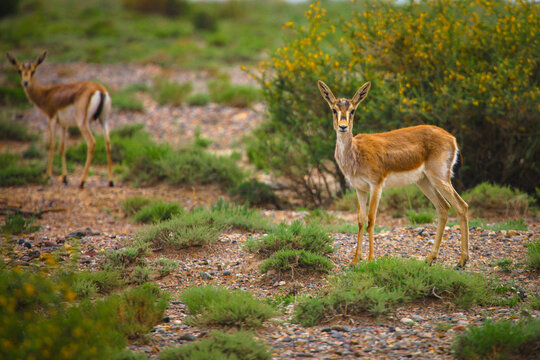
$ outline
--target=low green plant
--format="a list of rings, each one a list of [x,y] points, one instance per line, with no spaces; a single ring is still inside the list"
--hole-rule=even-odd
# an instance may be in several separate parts
[[[166,276],[172,273],[177,269],[179,265],[179,261],[163,258],[159,258],[156,263],[155,265],[161,277],[162,276]]]
[[[511,272],[511,266],[513,265],[513,261],[514,260],[506,258],[508,259],[505,259],[497,261],[496,265],[500,268],[502,272],[509,273]]]
[[[128,198],[127,198],[121,202],[121,206],[123,213],[127,216],[131,216],[142,209],[144,207],[149,205],[152,201],[151,199],[140,196],[132,196]]]
[[[229,78],[225,78],[212,81],[209,83],[210,95],[213,102],[230,106],[242,108],[248,107],[253,103],[261,98],[260,91],[255,87],[247,85],[231,85]]]
[[[256,327],[261,326],[263,322],[275,315],[275,313],[269,305],[254,298],[250,293],[240,290],[230,290],[220,287],[210,285],[202,287],[193,287],[185,290],[181,297],[181,301],[187,306],[188,310],[191,315],[190,322],[201,325],[214,325],[244,327]]]
[[[197,93],[192,95],[187,99],[187,103],[192,106],[202,106],[206,105],[211,102],[211,98],[209,94],[203,93]]]
[[[492,298],[493,291],[486,279],[479,274],[468,274],[448,269],[438,265],[430,266],[422,261],[411,259],[380,258],[375,261],[362,263],[355,267],[351,267],[341,274],[334,276],[330,279],[331,285],[326,294],[315,298],[305,298],[297,303],[295,310],[295,320],[305,326],[313,326],[325,319],[329,319],[338,314],[345,314],[352,315],[366,312],[375,315],[387,313],[392,307],[423,298],[437,298],[452,302],[456,305],[462,307],[467,307],[477,304],[484,304]]]
[[[177,215],[181,214],[184,210],[180,204],[175,202],[171,203],[160,201],[156,201],[141,208],[141,209],[134,213],[132,217],[135,222],[140,223],[157,223],[163,221],[168,220]]]
[[[16,84],[17,85],[13,87],[7,86],[0,86],[0,105],[15,107],[23,107],[28,105],[29,101],[23,89],[20,85]],[[0,128],[4,128],[0,125]]]
[[[540,310],[540,296],[536,295],[536,296],[531,297],[528,303],[528,307],[533,310]]]
[[[117,330],[123,319],[119,316],[118,307],[111,306],[109,300],[75,302],[76,295],[66,282],[53,280],[49,277],[19,269],[0,269],[0,317],[2,321],[0,328],[0,339],[2,356],[7,359],[70,359],[74,358],[86,360],[101,358],[113,359],[128,358],[129,352],[125,352],[126,341],[122,331]],[[129,310],[145,312],[147,308]],[[127,311],[127,304],[121,308]]]
[[[525,261],[529,268],[538,271],[540,270],[540,239],[528,243],[527,246],[527,250],[526,261]]]
[[[33,142],[30,145],[22,154],[23,159],[42,159],[44,156],[44,151],[36,146]]]
[[[313,210],[304,218],[307,223],[319,224],[324,228],[326,232],[333,233],[354,233],[358,231],[358,226],[336,216],[331,214],[324,210],[318,209]]]
[[[190,5],[188,0],[122,0],[121,2],[124,7],[128,9],[145,15],[150,14],[157,14],[168,17],[176,17],[184,14],[190,9]]]
[[[4,219],[5,223],[0,227],[0,231],[5,234],[15,235],[28,234],[35,232],[40,230],[41,226],[37,225],[33,225],[36,219],[30,218],[26,218],[21,215],[9,215]]]
[[[165,105],[180,106],[185,103],[188,97],[192,90],[193,86],[190,82],[188,82],[181,84],[174,82],[168,80],[163,78],[157,78],[154,80],[154,84],[152,92],[154,99],[161,105]]]
[[[38,139],[38,136],[35,134],[30,132],[27,126],[19,122],[11,121],[4,120],[0,119],[0,140],[21,141],[34,141]]]
[[[267,184],[251,178],[250,180],[242,182],[229,190],[229,194],[242,203],[247,203],[254,206],[262,207],[272,205],[279,209],[281,208],[279,198],[271,188]]]
[[[143,244],[137,244],[140,246],[134,246],[116,250],[106,252],[105,257],[101,265],[103,270],[114,271],[123,271],[132,265],[140,264],[144,254],[146,253],[148,246]]]
[[[204,31],[213,32],[217,30],[218,25],[218,21],[217,17],[215,13],[206,9],[199,9],[194,11],[191,17],[192,22],[195,29]]]
[[[536,319],[527,319],[514,324],[510,321],[503,320],[495,322],[491,321],[487,321],[483,324],[479,326],[471,326],[464,332],[456,336],[452,348],[455,356],[459,359],[486,359],[490,360],[503,359],[533,359],[540,349],[540,320]]]
[[[511,230],[526,231],[528,228],[527,224],[525,223],[524,219],[520,219],[512,220],[496,223],[487,227],[488,229],[496,231],[507,230]]]
[[[471,213],[478,215],[486,212],[495,212],[507,216],[526,216],[529,210],[535,203],[534,198],[526,193],[508,186],[498,185],[484,182],[467,191],[462,194],[463,199],[468,203]]]
[[[192,246],[201,246],[217,240],[219,234],[223,231],[231,229],[235,229],[251,231],[268,229],[270,226],[267,220],[260,215],[259,213],[249,209],[245,206],[240,206],[219,200],[211,209],[201,208],[195,208],[194,211],[182,213],[171,219],[145,228],[140,232],[137,238],[140,243],[152,245],[155,249],[165,247],[179,249]]]
[[[64,276],[63,280],[67,282],[75,292],[78,298],[95,297],[97,294],[106,295],[110,294],[114,290],[123,286],[124,282],[122,281],[120,273],[116,271],[110,271],[102,270],[97,272],[87,271],[79,271],[70,273]]]
[[[246,247],[249,251],[254,252],[268,256],[280,250],[303,250],[321,255],[327,255],[335,251],[331,244],[333,241],[326,233],[322,227],[316,224],[303,224],[298,221],[294,221],[290,226],[284,223],[280,224],[270,233],[257,241],[250,239],[246,242]]]
[[[143,103],[135,97],[134,91],[124,90],[114,92],[111,96],[113,100],[111,105],[118,110],[135,111],[142,112],[144,109]]]
[[[227,333],[213,331],[207,338],[178,347],[167,348],[160,353],[160,360],[177,360],[200,359],[225,359],[248,360],[269,360],[273,358],[269,351],[268,346],[256,340],[251,333],[238,331]]]
[[[0,153],[0,186],[6,187],[7,186],[14,186],[30,184],[41,184],[45,182],[45,172],[44,165],[36,162],[24,162],[17,156],[8,152]]]
[[[296,250],[284,249],[278,251],[271,255],[268,259],[264,260],[260,267],[260,272],[265,273],[271,270],[275,270],[281,272],[290,271],[292,274],[299,269],[310,271],[329,272],[333,267],[332,262],[326,257],[304,250]]]
[[[408,218],[411,224],[415,225],[419,224],[423,224],[430,223],[434,221],[434,214],[431,212],[418,212],[413,210],[408,212]]]
[[[131,281],[136,284],[140,284],[138,285],[144,284],[148,282],[152,271],[149,267],[145,265],[137,266],[136,266],[131,275]]]

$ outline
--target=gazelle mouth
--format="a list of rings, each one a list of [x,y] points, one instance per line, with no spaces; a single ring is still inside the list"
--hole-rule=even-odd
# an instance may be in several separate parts
[[[347,128],[339,128],[339,132],[347,132]]]

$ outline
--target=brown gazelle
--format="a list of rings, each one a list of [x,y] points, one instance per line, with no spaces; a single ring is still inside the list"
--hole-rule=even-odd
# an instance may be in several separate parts
[[[62,127],[60,150],[62,161],[62,173],[61,180],[67,185],[67,170],[65,158],[65,142],[68,126],[78,126],[87,144],[87,158],[80,184],[83,189],[93,156],[96,142],[90,128],[90,123],[94,120],[99,120],[102,126],[105,137],[108,165],[108,174],[109,186],[113,186],[111,149],[108,125],[108,119],[111,109],[111,99],[105,87],[99,83],[86,81],[48,86],[39,86],[34,76],[37,68],[44,60],[46,56],[46,50],[35,61],[28,63],[20,63],[10,53],[6,54],[9,61],[16,67],[21,79],[21,83],[29,100],[47,115],[49,126],[49,147],[48,164],[46,173],[47,177],[52,177],[52,164],[54,152],[54,140],[55,128],[57,123]]]
[[[438,219],[436,238],[431,251],[426,260],[430,264],[436,259],[447,220],[450,204],[455,208],[459,219],[461,231],[461,255],[457,266],[463,267],[468,259],[468,205],[453,188],[451,181],[454,165],[460,164],[460,156],[455,137],[439,127],[424,125],[400,129],[382,133],[352,135],[354,113],[360,102],[365,99],[370,88],[370,81],[360,87],[352,99],[336,99],[327,85],[319,80],[318,85],[322,95],[332,109],[334,127],[337,133],[337,142],[335,152],[335,158],[343,174],[356,191],[358,202],[358,234],[356,251],[352,263],[356,263],[361,257],[361,248],[366,214],[368,220],[367,225],[369,240],[369,261],[374,258],[373,242],[376,213],[382,190],[389,187],[396,187],[415,183],[436,207]],[[368,211],[366,211],[368,192],[370,193]]]

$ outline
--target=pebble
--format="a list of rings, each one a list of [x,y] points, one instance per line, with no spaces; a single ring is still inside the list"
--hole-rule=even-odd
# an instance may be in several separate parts
[[[412,325],[415,324],[415,321],[410,318],[404,317],[405,318],[401,318],[400,321],[404,324],[408,325]]]
[[[178,340],[183,341],[193,341],[197,339],[198,338],[194,335],[190,333],[185,333],[178,337]]]
[[[213,278],[211,274],[207,272],[201,272],[200,275],[202,279],[209,280]]]

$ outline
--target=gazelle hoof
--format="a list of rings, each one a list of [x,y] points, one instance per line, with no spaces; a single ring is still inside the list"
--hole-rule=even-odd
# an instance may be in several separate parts
[[[62,177],[61,179],[63,184],[67,186],[68,185],[68,181],[67,176],[62,176]]]
[[[109,187],[114,187],[114,181],[110,180],[112,181],[109,181]]]
[[[82,189],[84,188],[85,181],[81,181],[79,188]]]

